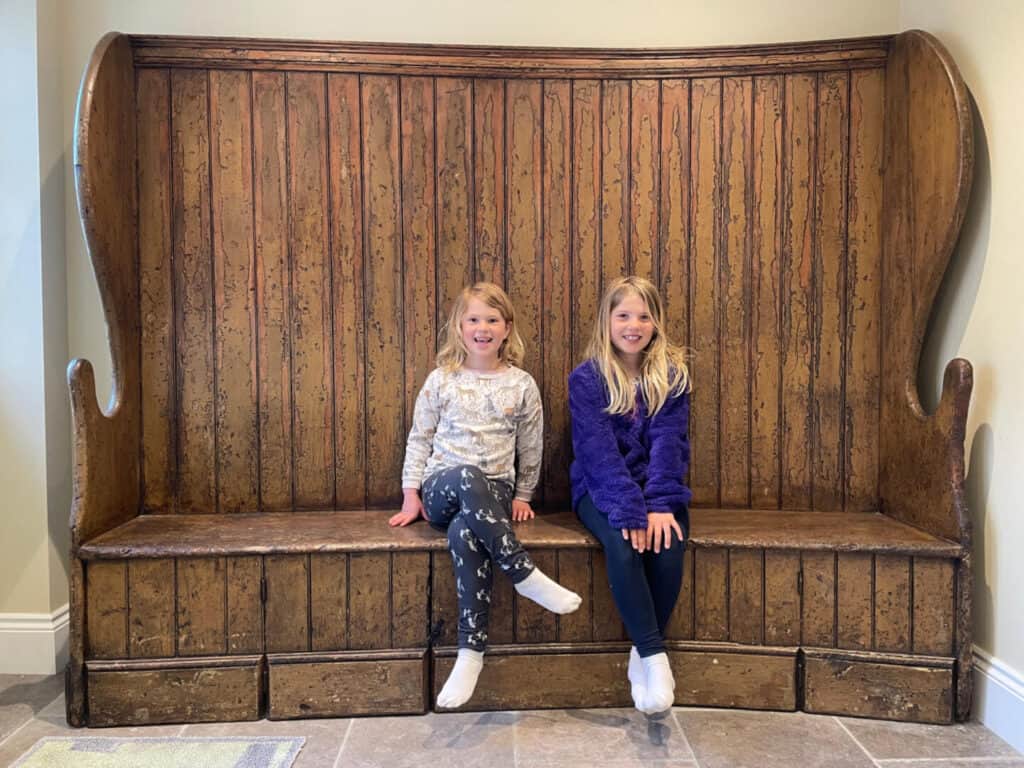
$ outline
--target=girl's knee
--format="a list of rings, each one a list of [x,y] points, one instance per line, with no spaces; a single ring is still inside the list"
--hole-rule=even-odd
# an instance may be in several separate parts
[[[609,571],[615,570],[621,571],[638,566],[641,562],[639,553],[633,549],[631,543],[621,538],[604,541],[605,553]]]
[[[452,553],[461,555],[464,557],[468,554],[477,554],[481,552],[482,544],[478,538],[460,518],[455,518],[449,527],[447,533],[449,548]]]

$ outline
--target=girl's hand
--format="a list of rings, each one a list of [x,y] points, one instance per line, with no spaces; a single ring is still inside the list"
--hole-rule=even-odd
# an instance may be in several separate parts
[[[535,518],[535,514],[529,502],[517,499],[512,500],[512,517],[513,521],[524,521]]]
[[[416,489],[405,489],[401,513],[394,514],[388,521],[390,526],[394,527],[398,526],[403,527],[415,522],[421,516],[426,517],[422,502]]]
[[[643,529],[622,529],[622,533],[624,540],[628,541],[637,552],[643,553],[647,547],[647,531]]]
[[[646,540],[647,548],[653,549],[656,554],[660,553],[663,543],[666,550],[672,546],[672,535],[673,531],[677,534],[680,542],[684,539],[681,528],[671,512],[648,512],[648,526],[646,530]]]

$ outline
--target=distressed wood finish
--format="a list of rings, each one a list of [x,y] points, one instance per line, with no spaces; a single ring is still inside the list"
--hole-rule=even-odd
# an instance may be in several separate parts
[[[692,349],[691,532],[681,594],[667,630],[683,703],[821,711],[933,721],[967,717],[970,706],[971,535],[963,495],[963,441],[972,372],[966,360],[951,363],[936,414],[921,411],[915,385],[923,330],[964,214],[973,158],[966,91],[948,54],[927,34],[911,32],[890,38],[697,50],[517,49],[108,36],[99,43],[87,70],[79,103],[75,164],[82,218],[110,332],[115,391],[109,413],[98,408],[90,364],[77,360],[69,369],[75,437],[68,718],[75,725],[260,716],[263,654],[271,654],[269,714],[283,718],[421,711],[453,659],[457,611],[445,538],[424,524],[394,531],[387,526],[414,404],[454,295],[472,279],[494,280],[510,291],[527,348],[525,362],[545,399],[545,459],[535,503],[550,513],[516,528],[540,567],[585,597],[580,612],[559,618],[522,599],[499,577],[492,596],[491,657],[474,708],[625,704],[625,630],[612,600],[603,554],[567,507],[571,452],[566,377],[583,355],[603,286],[622,273],[648,275],[665,296],[667,333]],[[154,715],[141,713],[127,685],[152,686],[158,693]],[[387,696],[366,698],[369,681],[386,680]],[[223,679],[219,702],[203,671]]]
[[[878,42],[826,51],[813,45],[731,52],[741,58],[790,54],[792,67],[729,69],[730,53],[706,53],[692,75],[621,77],[608,52],[586,65],[569,52],[527,53],[553,57],[532,78],[513,60],[491,51],[488,66],[504,60],[502,76],[477,78],[442,74],[451,49],[434,50],[435,71],[403,68],[403,56],[427,63],[415,48],[395,49],[389,65],[361,70],[373,47],[235,48],[236,66],[214,66],[211,41],[137,40],[139,161],[143,358],[143,493],[147,510],[203,513],[363,508],[397,502],[395,483],[417,389],[430,369],[437,335],[461,286],[483,277],[508,288],[527,347],[525,366],[539,382],[547,408],[546,457],[536,499],[545,507],[567,502],[569,450],[565,376],[582,355],[603,285],[625,272],[648,275],[664,290],[673,336],[694,349],[691,482],[697,507],[876,510],[880,327],[881,171],[884,69],[867,54]],[[194,57],[156,70],[147,50]],[[289,66],[321,60],[326,71]],[[350,61],[345,73],[326,63]]]
[[[272,720],[314,717],[346,717],[363,715],[404,714],[421,714],[427,711],[427,669],[424,651],[413,655],[390,653],[384,657],[355,653],[268,656],[268,676],[269,699],[267,717]]]
[[[128,662],[87,665],[89,726],[153,725],[157,724],[255,720],[260,719],[260,703],[262,695],[262,656],[207,659],[201,665],[163,660],[148,663]]]
[[[829,653],[805,651],[805,690],[804,709],[809,712],[828,714],[841,714],[883,719],[930,723],[950,723],[954,715],[953,703],[954,676],[952,659],[930,659],[926,657],[893,657],[882,654]]]

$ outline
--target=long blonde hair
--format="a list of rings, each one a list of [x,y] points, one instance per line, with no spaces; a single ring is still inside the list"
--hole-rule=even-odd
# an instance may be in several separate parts
[[[623,415],[633,413],[637,407],[635,386],[612,343],[610,328],[612,311],[630,294],[638,296],[645,304],[654,325],[652,338],[642,355],[640,385],[650,416],[656,415],[670,396],[676,396],[689,389],[691,382],[686,360],[687,354],[685,349],[672,343],[665,334],[663,305],[656,287],[647,279],[635,276],[617,278],[608,286],[601,301],[592,335],[586,350],[586,357],[594,361],[608,387],[610,402],[605,412]]]
[[[477,298],[491,308],[497,310],[510,327],[510,332],[499,348],[498,356],[500,361],[506,364],[518,366],[522,363],[525,351],[525,347],[514,320],[514,308],[510,299],[504,290],[498,285],[488,282],[478,282],[463,289],[455,300],[448,318],[441,332],[443,342],[436,358],[436,365],[450,370],[458,369],[464,362],[468,354],[461,333],[461,323],[470,298]]]

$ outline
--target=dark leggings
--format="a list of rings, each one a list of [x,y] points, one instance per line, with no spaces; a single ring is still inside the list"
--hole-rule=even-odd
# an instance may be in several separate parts
[[[488,479],[480,469],[471,465],[461,465],[432,474],[423,484],[422,499],[428,521],[436,528],[447,531],[449,547],[453,560],[458,598],[458,646],[483,652],[486,647],[492,580],[492,559],[515,584],[528,577],[535,567],[512,530],[510,518],[513,489],[509,484]]]
[[[578,504],[577,513],[584,525],[601,541],[606,557],[608,575],[614,600],[628,632],[641,657],[647,657],[665,651],[664,633],[681,589],[685,548],[673,531],[671,547],[656,554],[651,549],[641,554],[635,550],[629,542],[623,539],[621,530],[610,525],[607,516],[596,507],[587,494]]]

